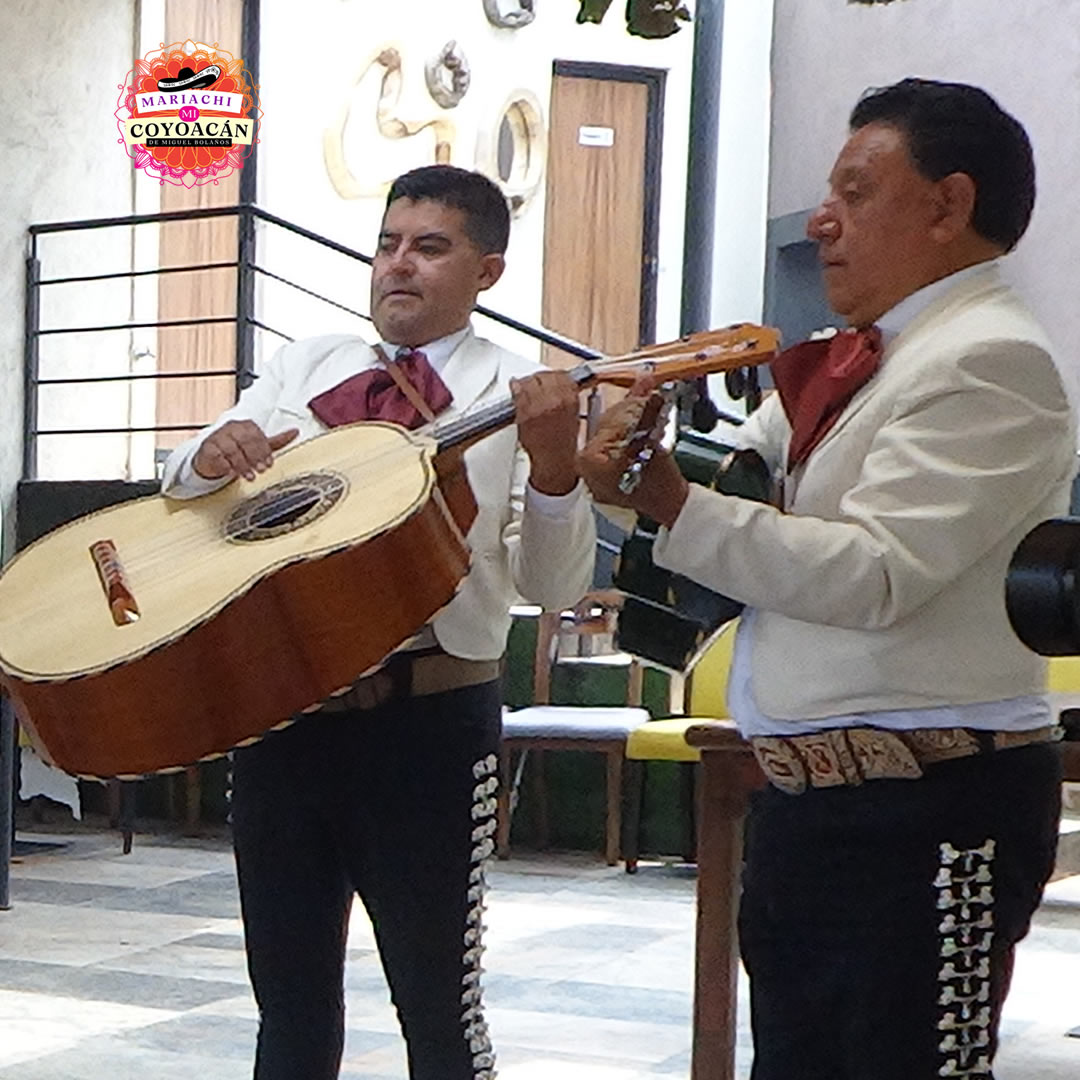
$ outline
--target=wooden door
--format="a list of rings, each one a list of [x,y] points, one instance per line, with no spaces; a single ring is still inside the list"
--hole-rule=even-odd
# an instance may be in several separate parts
[[[199,372],[229,368],[235,364],[235,322],[158,329],[158,370],[162,372],[190,372],[196,377],[159,380],[157,390],[157,424],[208,423],[235,399],[235,381],[229,378],[197,378]],[[236,315],[236,271],[231,268],[184,273],[163,274],[159,277],[158,306],[160,321]],[[242,0],[165,0],[165,43],[191,39],[220,46],[235,55],[240,55],[242,35]],[[238,221],[234,216],[161,225],[159,240],[159,265],[165,267],[236,261]],[[239,172],[217,183],[190,188],[165,183],[161,190],[162,211],[238,204],[239,200]],[[158,448],[169,449],[186,439],[193,432],[160,432],[157,437]]]
[[[656,95],[647,81],[617,79],[618,69],[606,68],[603,76],[555,74],[552,89],[546,203],[542,315],[543,325],[610,355],[629,351],[650,337],[653,312],[642,307],[655,302],[645,285],[655,267],[655,253],[650,247],[649,218],[659,194],[649,183],[659,147],[649,145],[650,123],[655,122]],[[546,347],[544,360],[553,366],[569,366],[575,359],[557,350]]]

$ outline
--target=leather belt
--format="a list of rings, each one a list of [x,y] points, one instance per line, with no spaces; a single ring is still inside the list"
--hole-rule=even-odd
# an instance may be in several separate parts
[[[427,696],[494,681],[501,673],[501,660],[468,660],[440,651],[410,656],[407,652],[392,655],[384,667],[359,679],[341,693],[332,696],[309,711],[336,712],[373,709],[393,699]]]
[[[752,736],[749,741],[758,762],[769,781],[776,787],[789,794],[801,794],[808,786],[822,788],[845,785],[854,786],[873,779],[917,779],[923,775],[923,766],[943,761],[1033,744],[1055,741],[1060,738],[1062,729],[1051,725],[1024,731],[981,731],[965,728],[918,729],[897,731],[866,727],[837,728],[792,736]]]

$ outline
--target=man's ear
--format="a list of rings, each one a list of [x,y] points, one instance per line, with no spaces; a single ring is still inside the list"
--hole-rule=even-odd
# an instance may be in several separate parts
[[[483,291],[492,287],[501,277],[505,268],[505,259],[503,255],[498,253],[489,253],[481,256],[481,270],[479,280],[479,291]]]
[[[932,236],[940,243],[946,243],[965,232],[972,225],[976,195],[976,183],[968,173],[957,172],[948,175],[937,182],[935,194],[935,215],[931,230]]]

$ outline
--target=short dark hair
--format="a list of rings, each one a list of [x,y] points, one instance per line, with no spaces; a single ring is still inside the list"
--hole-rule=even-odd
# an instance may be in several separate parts
[[[439,164],[416,168],[399,176],[392,184],[387,197],[386,207],[400,198],[434,201],[464,212],[466,234],[482,253],[505,253],[509,240],[510,218],[507,200],[496,184],[483,174],[448,165]]]
[[[966,173],[975,182],[976,194],[972,225],[977,234],[1012,251],[1029,224],[1035,200],[1035,169],[1031,145],[1024,127],[983,90],[966,84],[907,78],[893,85],[866,90],[851,113],[850,126],[852,132],[873,122],[892,126],[905,134],[909,152],[919,172],[929,180],[939,180],[953,173]]]

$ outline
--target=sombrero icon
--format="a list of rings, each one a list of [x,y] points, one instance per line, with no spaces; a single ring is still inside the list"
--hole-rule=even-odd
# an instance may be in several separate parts
[[[159,91],[169,91],[196,90],[210,86],[220,78],[222,71],[221,67],[217,65],[211,65],[202,69],[197,73],[187,67],[182,68],[175,79],[158,79],[158,87]]]

